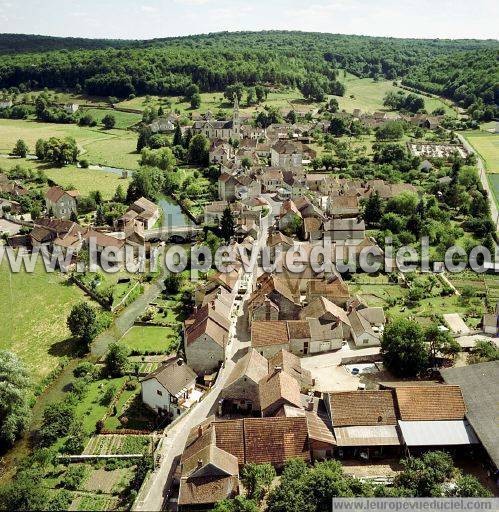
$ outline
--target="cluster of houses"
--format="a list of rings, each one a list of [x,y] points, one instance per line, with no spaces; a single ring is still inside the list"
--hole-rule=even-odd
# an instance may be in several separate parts
[[[11,236],[8,240],[9,245],[16,247],[24,247],[29,249],[44,246],[50,249],[58,247],[71,250],[76,254],[83,248],[88,246],[90,239],[94,241],[97,252],[101,252],[105,249],[112,249],[119,256],[127,244],[134,248],[145,244],[145,230],[151,229],[156,223],[160,217],[160,210],[157,205],[142,197],[132,203],[124,214],[114,222],[114,233],[109,227],[83,227],[76,222],[79,194],[77,190],[66,190],[58,186],[52,186],[45,193],[45,202],[46,216],[31,220],[32,229],[28,234]],[[11,214],[19,213],[19,204],[13,200],[0,199],[0,210],[8,210]],[[9,187],[18,186],[13,182],[0,181],[0,189],[3,183],[7,183]]]
[[[443,371],[445,382],[413,382],[381,383],[379,389],[323,393],[319,398],[307,392],[313,384],[308,373],[301,369],[299,358],[283,350],[269,360],[251,348],[236,364],[221,394],[222,398],[217,415],[210,416],[189,433],[175,477],[180,482],[179,501],[180,510],[208,509],[219,500],[235,497],[242,491],[239,478],[242,467],[250,463],[269,463],[279,470],[291,458],[300,458],[307,462],[332,458],[358,458],[369,460],[415,455],[431,449],[444,449],[456,455],[473,454],[485,462],[491,471],[497,470],[498,454],[494,437],[498,427],[492,420],[497,417],[497,407],[487,416],[486,407],[493,405],[493,388],[498,376],[499,363],[494,362]],[[481,400],[476,383],[485,390],[485,405]]]

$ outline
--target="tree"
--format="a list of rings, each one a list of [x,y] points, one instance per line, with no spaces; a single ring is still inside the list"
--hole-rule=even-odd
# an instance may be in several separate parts
[[[29,392],[30,382],[27,371],[24,365],[14,353],[4,350],[0,350],[0,441],[6,446],[11,446],[21,435],[29,423],[30,419]]]
[[[186,101],[190,101],[192,97],[200,92],[199,88],[196,84],[190,83],[192,84],[188,85],[186,89],[184,94]]]
[[[79,151],[76,142],[74,138],[68,137],[61,139],[52,136],[46,143],[44,160],[52,162],[58,166],[63,166],[67,164],[73,164],[77,162]]]
[[[124,375],[127,369],[128,365],[128,349],[126,345],[122,344],[112,343],[109,347],[109,349],[105,359],[106,368],[109,375],[113,377],[120,377]]]
[[[29,149],[26,143],[23,139],[18,139],[12,151],[12,155],[17,156],[21,158],[26,158],[27,155],[29,151]]]
[[[102,122],[104,128],[108,130],[114,128],[114,127],[116,123],[116,119],[114,115],[110,114],[107,114],[103,117]]]
[[[137,170],[133,173],[131,181],[128,188],[126,202],[130,203],[142,197],[145,197],[154,202],[163,189],[163,186],[165,182],[165,176],[163,172],[156,168],[143,167]]]
[[[197,109],[200,107],[201,103],[201,98],[200,94],[195,94],[191,97],[190,102],[190,104],[192,109]]]
[[[126,199],[126,195],[121,184],[117,186],[115,193],[112,200],[115,202],[120,203],[125,203]]]
[[[172,145],[175,146],[181,146],[183,141],[182,140],[182,133],[181,128],[179,123],[176,123],[173,138]]]
[[[226,499],[216,503],[213,512],[260,512],[260,508],[256,502],[242,495],[238,495],[233,499]]]
[[[451,496],[456,497],[492,497],[492,493],[481,484],[477,478],[471,475],[461,475],[456,479],[455,484],[455,488],[451,492]]]
[[[208,152],[209,144],[207,138],[202,134],[198,134],[194,136],[190,142],[188,151],[189,161],[196,164],[202,165],[206,165],[208,162]]]
[[[348,127],[346,122],[344,119],[339,117],[336,117],[331,120],[329,128],[329,132],[333,134],[334,136],[339,137],[340,137],[348,132]]]
[[[388,121],[385,123],[376,130],[375,136],[376,140],[398,140],[402,138],[404,134],[404,131],[402,123],[398,121]]]
[[[38,159],[40,160],[44,160],[45,158],[47,145],[46,141],[42,139],[38,139],[35,146],[35,153]]]
[[[19,472],[13,481],[0,489],[0,510],[12,511],[16,510],[21,511],[46,510],[49,497],[48,491],[42,484],[42,473],[38,470],[25,470]]]
[[[182,278],[180,274],[171,272],[167,275],[164,281],[165,289],[166,292],[171,295],[175,295],[179,292],[182,281]]]
[[[151,127],[147,126],[140,126],[139,131],[136,149],[137,153],[140,153],[143,148],[148,146],[149,145],[149,141],[152,135]]]
[[[381,353],[385,367],[395,375],[402,377],[415,377],[424,371],[428,366],[428,352],[425,343],[423,330],[418,323],[407,319],[397,319],[387,325],[384,331],[381,343]]]
[[[253,104],[255,100],[255,94],[256,96],[255,88],[253,87],[249,87],[246,89],[247,99],[247,105],[249,106]]]
[[[161,147],[163,148],[155,149],[143,148],[141,152],[141,158],[139,162],[141,166],[146,166],[157,167],[164,171],[171,171],[176,164],[176,159],[172,151],[169,147]]]
[[[276,476],[276,472],[274,468],[271,464],[248,464],[244,466],[241,475],[241,479],[247,491],[250,498],[260,502],[268,490],[273,480]]]
[[[294,110],[290,110],[286,116],[286,119],[288,123],[292,124],[296,124],[297,120],[297,115],[295,111]]]
[[[243,84],[238,82],[239,83],[232,84],[226,87],[224,94],[224,96],[228,101],[233,102],[235,97],[237,97],[239,103],[242,99],[244,91],[244,86]]]
[[[220,230],[222,238],[228,243],[235,233],[235,222],[233,214],[231,209],[228,205],[224,210],[222,216],[220,224]]]
[[[96,312],[92,306],[85,302],[81,302],[73,307],[67,320],[67,324],[73,336],[78,337],[87,346],[93,340],[97,333],[98,329]]]
[[[261,85],[257,85],[256,87],[255,85],[255,92],[258,104],[259,103],[260,103],[266,99],[267,97],[268,92],[266,88],[265,87]]]
[[[411,489],[416,497],[436,497],[442,495],[442,489],[441,485],[452,477],[454,472],[454,467],[452,459],[448,453],[442,451],[426,452],[421,458],[414,457],[402,460],[401,463],[404,469],[394,480],[394,485],[406,488]]]
[[[375,224],[379,222],[381,218],[383,212],[382,203],[378,191],[374,192],[367,200],[365,204],[364,213],[364,218],[367,224]]]
[[[474,348],[471,354],[469,354],[468,359],[469,363],[472,364],[483,362],[494,361],[499,360],[499,349],[493,342],[489,340],[484,339],[482,340],[477,340]]]
[[[43,413],[43,421],[38,433],[38,446],[43,447],[47,447],[52,445],[59,439],[66,436],[75,418],[75,406],[68,400],[64,400],[58,402],[52,403],[46,406]]]
[[[339,104],[337,99],[335,98],[331,98],[328,103],[327,106],[327,110],[332,113],[336,113],[339,109]]]
[[[435,367],[438,354],[441,354],[453,357],[460,352],[460,346],[456,340],[452,337],[448,331],[441,331],[436,324],[431,324],[425,331],[424,335],[426,340],[429,344],[429,354],[432,365]]]

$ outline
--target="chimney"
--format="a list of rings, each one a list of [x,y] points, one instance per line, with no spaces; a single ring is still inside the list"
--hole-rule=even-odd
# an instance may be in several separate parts
[[[202,459],[198,459],[197,463],[197,467],[198,469],[202,467],[203,465],[203,461]]]
[[[202,436],[203,432],[203,430],[202,425],[199,425],[198,428],[198,438]]]

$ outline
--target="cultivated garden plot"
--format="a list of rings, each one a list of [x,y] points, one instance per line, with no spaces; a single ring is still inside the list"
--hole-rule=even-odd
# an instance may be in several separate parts
[[[123,435],[96,435],[91,438],[83,452],[84,455],[131,455],[152,453],[153,447],[153,440],[152,436],[140,435]]]

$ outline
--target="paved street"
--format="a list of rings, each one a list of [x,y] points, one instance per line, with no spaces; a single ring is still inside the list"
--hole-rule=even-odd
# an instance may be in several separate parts
[[[255,268],[250,279],[247,292],[241,301],[235,303],[232,309],[233,314],[239,310],[239,315],[235,318],[236,326],[232,340],[227,348],[225,365],[220,370],[216,383],[203,400],[167,431],[158,450],[160,464],[143,487],[141,495],[134,505],[133,510],[140,511],[162,510],[166,507],[165,496],[171,485],[175,468],[183,449],[190,430],[216,411],[218,406],[218,398],[235,364],[248,347],[250,342],[245,303],[251,293],[257,274],[257,269]],[[268,233],[268,227],[271,216],[270,214],[261,221],[261,230],[258,242],[259,249],[266,244]]]

